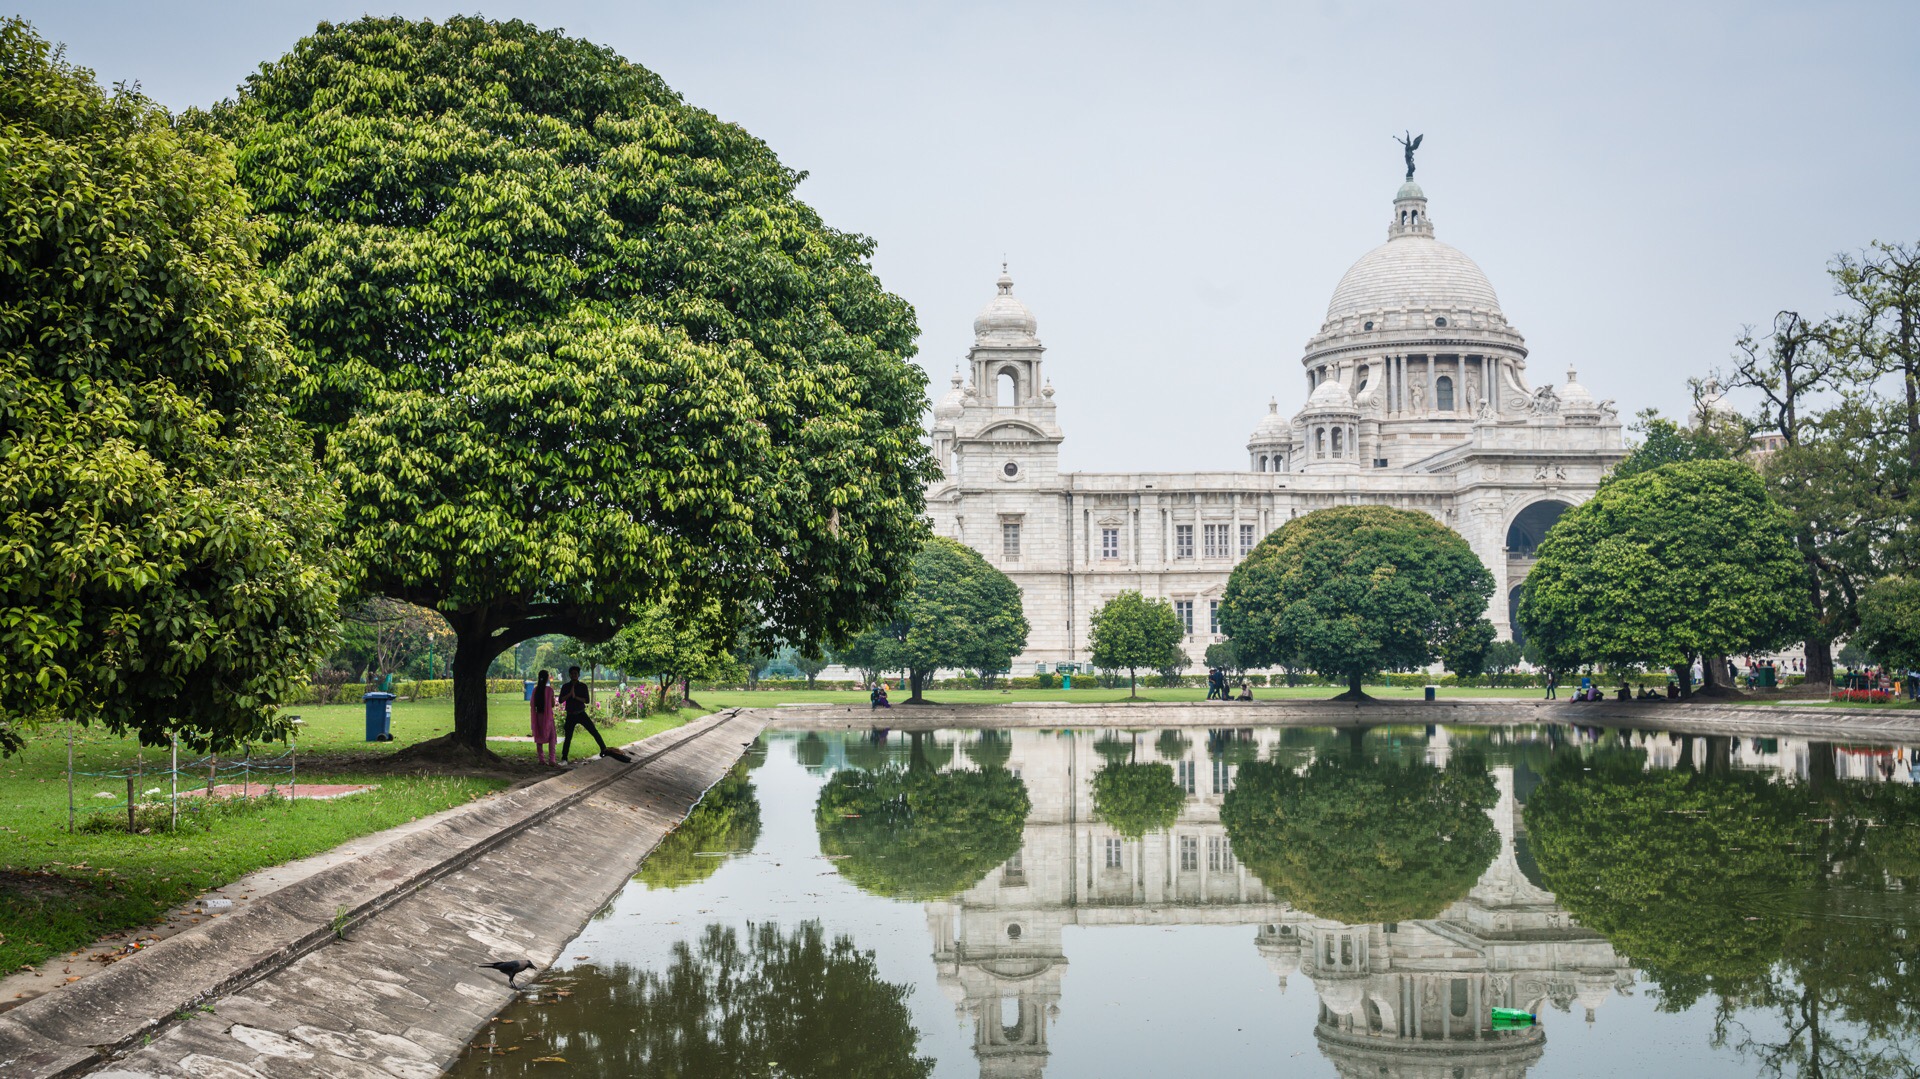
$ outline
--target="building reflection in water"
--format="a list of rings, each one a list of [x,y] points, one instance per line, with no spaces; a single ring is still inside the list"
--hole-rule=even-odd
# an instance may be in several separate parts
[[[1545,1050],[1542,1030],[1492,1031],[1491,1007],[1581,1009],[1590,1023],[1609,994],[1632,985],[1632,972],[1602,936],[1579,927],[1523,872],[1516,848],[1525,838],[1512,765],[1492,768],[1499,798],[1492,810],[1500,851],[1466,895],[1429,920],[1351,926],[1306,914],[1277,899],[1236,859],[1219,811],[1242,759],[1309,759],[1314,749],[1283,745],[1288,732],[1246,729],[1195,741],[1139,737],[1138,760],[1165,760],[1187,798],[1174,827],[1131,841],[1093,818],[1091,777],[1104,761],[1093,749],[1095,733],[1014,732],[1006,766],[1022,776],[1032,803],[1019,853],[972,888],[926,907],[939,983],[973,1033],[982,1079],[1029,1079],[1043,1075],[1049,1058],[1048,1029],[1061,1012],[1065,926],[1243,925],[1285,992],[1295,972],[1308,978],[1320,999],[1317,1041],[1341,1075],[1443,1079],[1522,1076]],[[1445,765],[1452,747],[1443,729],[1413,751],[1438,767]]]

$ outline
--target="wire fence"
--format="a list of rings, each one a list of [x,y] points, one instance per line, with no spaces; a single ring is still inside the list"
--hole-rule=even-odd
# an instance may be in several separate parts
[[[148,766],[143,755],[130,767],[100,771],[81,770],[75,767],[74,727],[69,724],[67,740],[68,832],[76,832],[83,819],[92,820],[106,814],[125,814],[127,832],[138,832],[143,809],[155,818],[150,827],[158,824],[158,810],[165,807],[167,830],[179,828],[183,801],[191,814],[203,814],[219,799],[285,798],[290,807],[298,798],[298,738],[290,734],[280,753],[256,757],[250,745],[237,755],[212,753],[182,762],[177,737],[171,740],[165,765]],[[97,786],[104,782],[112,787],[81,801],[75,790],[81,784]]]

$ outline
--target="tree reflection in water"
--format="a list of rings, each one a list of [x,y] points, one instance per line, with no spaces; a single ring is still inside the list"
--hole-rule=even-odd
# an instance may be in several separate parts
[[[939,899],[969,888],[1020,850],[1023,826],[1031,805],[1024,782],[1003,767],[940,772],[922,745],[930,736],[914,734],[908,768],[884,767],[874,771],[847,770],[836,773],[821,790],[815,810],[822,852],[833,859],[839,872],[865,891],[880,896],[913,899]],[[947,745],[940,759],[952,760],[952,747]]]
[[[1481,756],[1461,752],[1442,769],[1423,762],[1404,763],[1349,754],[1320,757],[1301,771],[1276,763],[1245,763],[1219,811],[1238,858],[1271,890],[1307,914],[1351,924],[1429,919],[1466,894],[1497,853],[1501,841],[1487,812],[1496,802],[1496,787]]]
[[[751,782],[746,778],[752,762],[745,758],[705,795],[686,819],[655,848],[642,864],[636,878],[653,888],[673,888],[693,884],[711,877],[728,857],[750,852],[761,827],[759,802]]]
[[[919,1037],[906,1003],[911,987],[881,980],[872,951],[859,951],[848,936],[827,939],[819,924],[807,921],[788,934],[773,924],[748,925],[744,937],[731,927],[710,924],[697,942],[676,942],[667,968],[657,972],[624,965],[579,967],[542,985],[570,990],[570,997],[543,994],[540,1003],[520,1011],[517,1052],[487,1054],[483,1048],[472,1050],[453,1074],[465,1076],[572,1075],[671,1076],[680,1079],[733,1079],[744,1076],[779,1076],[785,1079],[921,1079],[932,1074],[933,1059],[917,1055]]]
[[[1658,989],[1663,1009],[1680,1010],[1709,995],[1716,1000],[1713,1042],[1757,1063],[1766,1076],[1920,1076],[1915,1060],[1920,1036],[1920,797],[1912,786],[1835,780],[1829,746],[1812,746],[1811,782],[1793,783],[1712,766],[1721,755],[1709,744],[1706,772],[1645,770],[1643,752],[1618,750],[1556,760],[1525,810],[1544,880],[1576,918],[1606,934]],[[1750,1023],[1748,1010],[1772,1013],[1774,1022]]]

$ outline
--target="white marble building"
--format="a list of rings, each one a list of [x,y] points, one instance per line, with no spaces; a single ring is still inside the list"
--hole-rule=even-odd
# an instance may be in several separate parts
[[[1532,386],[1527,379],[1528,350],[1485,275],[1469,257],[1436,238],[1425,194],[1410,180],[1395,193],[1386,242],[1363,255],[1338,282],[1319,330],[1308,341],[1301,359],[1307,403],[1289,418],[1272,402],[1247,441],[1245,463],[1205,472],[1142,473],[1061,472],[1061,431],[1034,315],[1017,297],[1004,267],[994,299],[976,317],[967,379],[958,375],[934,408],[930,439],[945,476],[928,490],[928,508],[936,531],[972,546],[1022,586],[1031,633],[1014,672],[1088,659],[1089,615],[1125,588],[1172,601],[1190,629],[1187,651],[1196,665],[1219,635],[1215,615],[1231,569],[1261,538],[1296,515],[1336,504],[1383,504],[1427,512],[1468,539],[1498,583],[1487,615],[1505,639],[1512,634],[1510,611],[1540,538],[1562,510],[1591,496],[1604,472],[1625,455],[1613,402],[1595,400],[1568,369],[1565,384]]]

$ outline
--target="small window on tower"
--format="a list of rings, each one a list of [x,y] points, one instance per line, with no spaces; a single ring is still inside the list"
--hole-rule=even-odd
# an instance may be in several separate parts
[[[1019,473],[1019,467],[1017,463],[1011,462],[1007,462],[1003,467],[1003,472],[1006,477],[1011,478],[1017,477]]]
[[[1120,556],[1120,530],[1116,528],[1102,528],[1101,533],[1101,559],[1106,560],[1118,560]]]
[[[1021,524],[1016,522],[1003,522],[1002,526],[1003,538],[1003,558],[1007,561],[1018,561],[1020,557],[1021,533]]]
[[[1179,559],[1194,559],[1194,526],[1189,524],[1175,525],[1175,557]]]
[[[1443,327],[1447,326],[1448,322],[1446,317],[1442,316],[1435,319],[1435,325],[1439,327]]]

